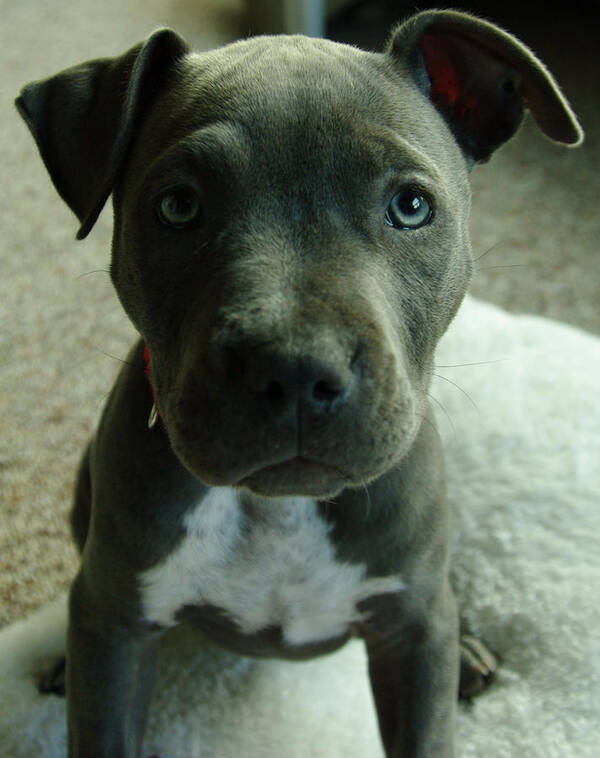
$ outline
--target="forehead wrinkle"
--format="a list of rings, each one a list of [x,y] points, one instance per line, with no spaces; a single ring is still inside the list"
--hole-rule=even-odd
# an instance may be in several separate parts
[[[246,165],[250,145],[247,132],[242,122],[234,119],[219,119],[201,127],[189,136],[186,141],[188,150],[196,156],[220,165],[223,163],[241,166]]]
[[[372,152],[383,162],[382,169],[394,169],[404,172],[414,171],[423,173],[430,177],[433,181],[440,184],[444,183],[443,176],[435,162],[424,152],[406,139],[399,135],[393,128],[372,122],[360,125],[361,133],[368,139],[364,140],[373,147],[377,145],[378,150]]]
[[[157,181],[162,182],[165,176],[173,175],[177,176],[178,172],[194,169],[200,172],[208,171],[217,175],[222,174],[224,168],[237,167],[243,169],[248,164],[248,143],[247,136],[239,123],[223,119],[202,126],[186,134],[158,154],[146,167],[145,176],[155,177]]]

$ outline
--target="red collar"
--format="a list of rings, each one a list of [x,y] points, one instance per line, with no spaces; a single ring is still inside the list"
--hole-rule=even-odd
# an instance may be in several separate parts
[[[150,388],[152,396],[153,402],[157,401],[156,400],[156,391],[151,378],[151,359],[148,346],[145,343],[143,352],[144,364],[144,372]]]

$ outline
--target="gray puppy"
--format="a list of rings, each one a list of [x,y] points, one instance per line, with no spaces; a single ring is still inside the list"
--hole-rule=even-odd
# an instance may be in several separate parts
[[[72,524],[83,562],[71,589],[66,674],[69,758],[136,758],[140,755],[159,638],[167,629],[191,621],[212,639],[244,655],[302,659],[337,649],[354,635],[364,638],[383,745],[388,758],[452,757],[455,702],[459,684],[458,614],[448,580],[448,519],[440,444],[428,398],[436,344],[457,311],[471,277],[472,261],[468,235],[469,171],[515,133],[527,105],[548,137],[573,146],[582,140],[581,129],[550,74],[528,49],[499,28],[462,13],[430,11],[414,16],[394,31],[385,54],[372,54],[324,40],[295,37],[256,38],[195,55],[173,31],[161,30],[120,57],[87,62],[25,87],[17,101],[58,191],[81,221],[79,239],[87,235],[111,192],[114,199],[114,228],[111,277],[124,308],[141,335],[118,378],[80,468]],[[462,693],[476,691],[494,663],[474,641],[463,668]]]

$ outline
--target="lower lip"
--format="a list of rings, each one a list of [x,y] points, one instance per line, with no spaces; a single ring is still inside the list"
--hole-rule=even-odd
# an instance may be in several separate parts
[[[247,484],[251,488],[253,480],[274,479],[288,481],[293,485],[296,480],[300,485],[304,482],[317,484],[322,481],[328,490],[331,485],[347,483],[350,479],[336,468],[297,456],[256,470],[250,474],[245,475],[237,484],[241,486]]]
[[[269,465],[257,470],[255,473],[284,471],[289,470],[293,471],[296,470],[303,472],[326,473],[342,477],[342,473],[333,467],[314,461],[303,458],[300,455]]]

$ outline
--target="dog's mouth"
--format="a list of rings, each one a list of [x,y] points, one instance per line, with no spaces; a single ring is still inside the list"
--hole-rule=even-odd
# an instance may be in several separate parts
[[[221,448],[211,455],[199,454],[204,448],[204,438],[197,439],[194,428],[188,424],[165,424],[172,447],[181,462],[202,481],[211,486],[224,486],[245,488],[257,495],[269,497],[294,496],[304,496],[322,499],[336,496],[345,488],[354,484],[357,478],[352,468],[344,469],[327,455],[319,460],[300,453],[295,444],[288,444],[282,439],[275,450],[263,450],[260,456],[254,457],[248,452],[253,448],[250,444],[238,446],[242,448],[242,454],[229,456]]]
[[[267,496],[301,495],[322,498],[335,496],[350,483],[351,477],[334,466],[307,459],[298,455],[286,460],[265,466],[245,475],[237,482],[236,486],[244,487],[257,494]]]
[[[330,451],[322,451],[322,458],[300,451],[288,434],[272,435],[271,446],[261,445],[261,455],[253,455],[252,450],[258,446],[254,439],[243,438],[237,445],[219,444],[219,438],[213,440],[213,446],[207,449],[205,437],[197,432],[204,427],[186,421],[182,423],[175,419],[170,423],[169,414],[162,413],[162,418],[175,454],[191,473],[210,486],[224,486],[245,488],[255,494],[268,497],[291,496],[303,496],[321,498],[333,497],[349,486],[353,485],[357,478],[353,466],[346,467],[332,456]]]
[[[334,498],[344,490],[365,486],[397,463],[415,438],[421,416],[417,411],[419,396],[403,371],[398,368],[400,360],[394,351],[377,343],[352,372],[347,396],[340,397],[329,374],[325,370],[329,365],[314,358],[277,374],[269,363],[263,371],[267,379],[256,389],[233,372],[203,373],[199,370],[179,371],[173,388],[159,387],[161,417],[175,453],[186,468],[207,485],[244,488],[263,497],[303,496],[320,499]]]

